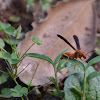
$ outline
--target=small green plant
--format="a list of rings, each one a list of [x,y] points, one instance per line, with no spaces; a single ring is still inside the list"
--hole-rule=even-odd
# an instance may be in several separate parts
[[[84,64],[81,62],[80,61],[78,65],[78,61],[75,59],[70,58],[67,63],[66,60],[67,62],[67,58],[65,58],[62,60],[60,60],[62,54],[66,52],[68,50],[66,50],[62,52],[55,58],[54,63],[50,58],[43,56],[45,55],[41,55],[32,53],[27,54],[28,57],[35,57],[37,58],[46,60],[53,65],[55,74],[55,78],[53,77],[49,77],[49,80],[55,85],[56,89],[56,91],[54,91],[51,93],[49,93],[57,97],[63,98],[65,93],[65,100],[70,100],[71,98],[75,98],[72,100],[82,100],[80,99],[84,100],[88,99],[89,100],[89,99],[94,100],[99,100],[100,97],[99,96],[100,92],[99,94],[100,86],[99,88],[100,81],[100,77],[97,76],[100,76],[100,72],[95,71],[95,70],[90,66],[100,61],[100,56],[96,57],[87,63]],[[64,68],[67,67],[68,67],[68,69],[70,75],[69,76],[66,80],[64,86],[64,92],[59,89],[59,87],[57,77],[57,72],[58,72]],[[77,67],[75,70],[75,73],[73,73],[74,65],[78,66]],[[91,80],[92,82],[95,78],[96,84],[95,81],[92,87]],[[99,98],[97,99],[91,99],[93,98]],[[95,94],[95,95],[93,94],[94,92]],[[88,93],[89,95],[86,94]],[[67,66],[71,66],[69,67]],[[93,91],[92,89],[93,87]],[[39,56],[36,56],[37,55]]]
[[[96,54],[100,55],[100,49],[98,48],[95,49]]]
[[[50,5],[50,2],[53,0],[39,0],[38,3],[39,1],[42,5],[42,8],[45,12],[47,9]],[[27,2],[27,11],[29,11],[30,7],[35,4],[35,0],[25,0],[23,1]]]
[[[9,21],[11,22],[15,22],[15,23],[20,21],[22,19],[18,16],[13,15],[9,17]]]
[[[0,22],[0,31],[3,31],[6,36],[9,43],[12,49],[12,53],[7,52],[3,47],[4,47],[3,41],[1,40],[2,43],[0,45],[0,58],[3,59],[4,59],[8,66],[8,74],[2,71],[1,70],[2,74],[0,77],[0,84],[2,84],[7,81],[8,78],[9,74],[10,75],[16,84],[16,86],[12,88],[3,88],[1,91],[0,97],[10,98],[11,97],[19,97],[23,100],[24,100],[23,97],[27,97],[25,98],[28,100],[28,96],[27,98],[28,93],[30,93],[30,88],[32,85],[32,81],[34,77],[35,73],[34,73],[32,78],[30,82],[26,83],[28,87],[23,87],[19,84],[18,83],[16,79],[18,76],[24,69],[19,73],[17,73],[17,70],[23,60],[26,56],[29,57],[36,58],[48,61],[53,66],[55,75],[53,76],[55,77],[51,77],[47,78],[55,85],[56,90],[49,93],[52,95],[57,96],[55,97],[65,98],[65,100],[99,100],[100,98],[100,92],[99,94],[100,88],[100,72],[95,71],[91,66],[92,65],[100,61],[100,56],[98,56],[86,63],[83,64],[80,60],[79,62],[75,59],[69,58],[69,60],[67,61],[68,58],[66,57],[65,56],[62,60],[60,59],[63,53],[67,52],[67,50],[66,50],[62,52],[56,57],[54,61],[53,61],[47,56],[35,53],[27,53],[27,52],[34,44],[41,45],[42,45],[41,41],[40,40],[37,36],[31,38],[31,39],[33,42],[33,43],[26,51],[22,56],[19,55],[17,47],[17,41],[21,32],[21,27],[20,25],[17,29],[13,28],[10,24],[4,24]],[[64,84],[64,90],[60,90],[59,86],[58,81],[57,73],[61,70],[65,68],[66,67],[68,67],[69,75]],[[10,40],[9,35],[15,36],[16,40],[15,44],[12,45],[12,43]],[[38,87],[33,88],[36,90],[39,95],[41,95],[40,90],[39,92]],[[75,71],[73,66],[75,66],[76,65]],[[35,71],[36,72],[38,65]],[[28,67],[28,66],[29,65],[25,66]],[[74,73],[73,71],[74,69]]]
[[[25,53],[21,56],[19,54],[17,50],[18,50],[17,47],[17,41],[19,38],[21,31],[21,26],[20,26],[16,29],[9,24],[4,24],[0,22],[0,31],[3,31],[7,39],[8,44],[11,46],[12,52],[12,53],[7,52],[4,48],[5,44],[3,40],[1,38],[0,41],[1,41],[0,46],[0,58],[3,59],[4,59],[8,66],[8,73],[4,72],[1,70],[0,70],[2,73],[0,77],[0,84],[2,84],[7,81],[7,80],[9,76],[10,75],[16,84],[16,86],[15,87],[10,89],[11,88],[3,88],[1,91],[0,97],[6,97],[4,98],[15,97],[21,97],[22,99],[23,100],[23,96],[25,96],[27,99],[27,96],[26,96],[28,93],[30,89],[31,84],[28,84],[28,88],[24,87],[23,87],[17,83],[19,82],[16,81],[16,79],[18,76],[22,71],[21,71],[18,75],[17,70],[22,61],[26,56],[27,51],[32,47],[35,43],[38,45],[42,45],[42,44],[38,37],[36,36],[37,37],[32,37],[33,44],[31,45]],[[15,41],[16,42],[11,42],[11,38],[10,40],[9,36],[10,35],[16,38]],[[7,91],[9,92],[6,92]],[[11,95],[8,95],[9,94]]]
[[[42,8],[45,12],[48,8],[48,6],[49,8],[51,4],[50,3],[54,1],[52,0],[38,0],[38,2],[39,2],[42,4]],[[31,7],[32,6],[35,4],[35,0],[25,0],[23,1],[27,2],[27,10],[28,12]],[[67,0],[61,0],[64,2],[69,1]],[[37,1],[36,0],[36,2],[37,2]]]
[[[68,62],[70,62],[72,64],[77,65],[77,68],[75,69],[75,73],[71,74],[72,72],[71,66],[69,69],[70,76],[67,78],[64,84],[65,100],[71,100],[69,99],[73,98],[73,100],[99,100],[100,98],[99,94],[100,96],[99,90],[100,92],[100,77],[97,76],[100,76],[100,72],[95,71],[95,70],[90,66],[100,61],[100,56],[98,56],[96,57],[88,62],[88,63],[83,64],[81,61],[78,66],[77,60],[73,59],[69,59]]]
[[[34,3],[34,0],[25,0],[23,1],[27,2],[27,6],[26,7],[28,12],[29,10]]]

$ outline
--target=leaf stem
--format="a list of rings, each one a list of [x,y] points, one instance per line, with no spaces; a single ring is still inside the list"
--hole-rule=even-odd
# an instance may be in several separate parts
[[[1,47],[0,48],[1,50],[5,52],[8,52],[6,50]]]
[[[5,74],[6,74],[8,73],[1,70],[0,71],[1,72]]]
[[[86,87],[86,71],[88,70],[85,70],[84,75],[84,83],[83,92],[83,96],[82,100],[86,100],[85,99]]]
[[[22,96],[21,98],[23,100],[24,100]]]
[[[24,56],[28,51],[35,43],[33,43],[24,53],[20,58],[20,63],[19,61],[18,67],[19,67],[25,57]]]
[[[5,33],[6,36],[9,42],[12,49],[12,51],[14,51],[11,43],[9,38],[7,34]]]
[[[33,74],[32,78],[28,86],[28,90],[30,90],[31,83],[34,77],[38,67],[38,63],[34,73]]]
[[[32,43],[32,44],[25,52],[22,56],[21,58],[25,57],[24,56],[28,51],[35,43]]]
[[[27,96],[27,95],[24,94],[24,95],[26,99],[27,100],[29,100]]]
[[[55,79],[56,83],[56,87],[58,95],[60,96],[60,92],[58,82],[57,73],[56,69],[57,69],[55,65],[54,67]]]

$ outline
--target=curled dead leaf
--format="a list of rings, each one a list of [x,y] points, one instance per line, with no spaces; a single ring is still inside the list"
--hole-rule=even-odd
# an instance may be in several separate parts
[[[75,43],[73,37],[74,34],[78,36],[80,41],[81,49],[86,52],[92,51],[95,43],[95,26],[96,28],[95,20],[95,16],[94,5],[93,5],[95,0],[70,0],[72,1],[64,2],[60,2],[56,5],[48,9],[48,15],[44,20],[43,22],[39,23],[32,23],[34,30],[31,31],[26,34],[26,37],[18,46],[19,51],[21,55],[25,52],[32,43],[31,38],[31,36],[36,36],[36,35],[43,41],[43,45],[39,46],[35,45],[27,52],[32,53],[36,53],[43,54],[50,57],[52,60],[61,52],[66,49],[72,50],[69,46],[56,36],[57,34],[61,34],[62,35],[75,47]],[[47,77],[53,77],[54,75],[54,70],[52,65],[45,61],[34,58],[35,59],[27,57],[26,57],[18,69],[18,73],[26,66],[30,63],[30,64],[19,76],[20,79],[25,83],[31,80],[32,78],[32,76],[36,68],[35,64],[38,63],[39,65],[39,66],[33,80],[32,79],[32,84],[35,86],[40,85],[44,85],[48,83],[48,81],[50,85],[50,83]],[[65,72],[60,73],[59,71],[58,74],[58,78],[62,80],[63,79],[67,76],[67,70],[65,70]]]

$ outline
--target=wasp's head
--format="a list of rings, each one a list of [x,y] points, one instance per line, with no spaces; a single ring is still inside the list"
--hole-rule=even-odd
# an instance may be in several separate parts
[[[83,58],[86,59],[87,57],[87,53],[84,52],[83,54]]]
[[[87,53],[83,52],[84,51],[79,50],[79,54],[81,58],[82,56],[85,60],[87,57]]]

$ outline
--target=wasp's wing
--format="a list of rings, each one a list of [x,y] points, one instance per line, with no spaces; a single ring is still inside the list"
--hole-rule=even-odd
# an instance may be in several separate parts
[[[75,34],[73,37],[76,43],[77,49],[80,50],[81,49],[80,46],[79,40],[77,36]]]
[[[75,50],[76,50],[65,38],[60,35],[57,34],[57,36],[63,40],[71,47]]]

